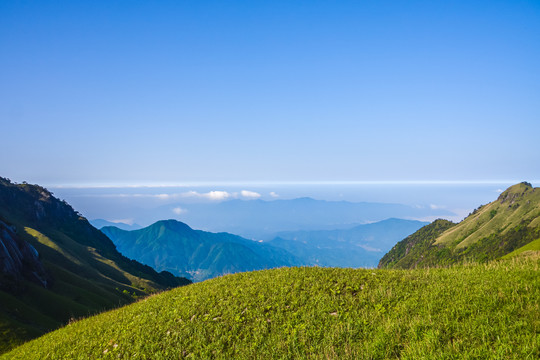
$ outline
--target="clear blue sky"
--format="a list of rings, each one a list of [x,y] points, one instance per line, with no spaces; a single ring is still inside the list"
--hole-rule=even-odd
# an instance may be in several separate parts
[[[390,1],[0,1],[0,176],[42,184],[122,184],[197,181],[476,180],[540,180],[540,1]]]

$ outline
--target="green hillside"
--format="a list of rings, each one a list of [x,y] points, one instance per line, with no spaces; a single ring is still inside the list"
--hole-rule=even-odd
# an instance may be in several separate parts
[[[129,259],[119,253],[110,239],[89,224],[87,220],[77,213],[65,202],[55,198],[49,191],[37,185],[15,184],[0,177],[0,247],[11,247],[11,252],[2,252],[0,257],[3,261],[19,264],[14,267],[0,266],[0,353],[5,351],[29,339],[34,338],[65,324],[73,318],[85,316],[133,302],[137,298],[148,294],[189,283],[187,279],[174,277],[171,273],[158,273],[150,267]],[[30,276],[34,271],[27,271],[30,265],[44,269],[45,275],[41,276],[45,281],[36,281]],[[37,259],[21,256],[12,258],[13,254],[19,254],[24,248],[27,254],[37,250]]]
[[[264,358],[287,359],[309,358],[326,359],[496,359],[536,359],[540,357],[540,279],[539,272],[540,258],[536,255],[483,264],[432,269],[388,270],[322,268],[285,268],[230,275],[176,289],[150,297],[131,305],[74,323],[21,346],[5,356],[6,359],[78,359],[99,358],[178,359],[188,358],[201,359]]]
[[[174,220],[163,220],[155,223],[143,229],[128,231],[113,227],[105,227],[101,229],[115,244],[121,253],[159,270],[164,270],[199,281],[225,274],[295,265],[302,265],[301,261],[285,250],[227,233],[214,233],[191,229],[187,224]]]
[[[407,268],[419,266],[438,266],[470,261],[486,261],[500,258],[523,247],[540,238],[540,190],[524,182],[510,187],[499,196],[497,200],[478,208],[460,223],[455,225],[439,220],[423,228],[400,242],[380,260],[379,267],[388,267]]]

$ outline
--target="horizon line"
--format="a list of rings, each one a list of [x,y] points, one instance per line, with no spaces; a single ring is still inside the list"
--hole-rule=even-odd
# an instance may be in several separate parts
[[[362,180],[358,181],[336,180],[331,181],[197,181],[175,182],[153,182],[129,184],[115,183],[64,184],[46,184],[45,187],[59,189],[65,188],[66,189],[89,189],[93,188],[97,189],[104,188],[166,188],[189,187],[228,186],[275,186],[284,185],[288,186],[307,185],[374,185],[491,185],[498,185],[517,184],[525,181],[536,184],[540,183],[540,180],[436,180]]]

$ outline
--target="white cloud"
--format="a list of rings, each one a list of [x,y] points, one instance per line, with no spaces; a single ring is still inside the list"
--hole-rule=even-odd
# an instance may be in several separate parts
[[[499,189],[496,190],[497,193],[501,193],[505,190],[499,188]]]
[[[176,207],[172,209],[172,212],[178,215],[180,215],[187,212],[187,210],[180,207]]]
[[[181,196],[184,197],[191,197],[202,198],[215,201],[225,200],[234,196],[231,194],[225,191],[212,191],[205,193],[200,193],[196,191],[187,191],[189,192],[182,193]]]
[[[270,191],[270,196],[274,198],[276,198],[280,196],[276,193],[272,191],[271,193]]]
[[[261,194],[260,194],[256,192],[246,190],[242,190],[240,193],[242,197],[253,199],[256,199],[261,197]]]
[[[228,192],[224,191],[211,191],[202,195],[204,196],[211,200],[224,200],[230,197],[231,196]]]

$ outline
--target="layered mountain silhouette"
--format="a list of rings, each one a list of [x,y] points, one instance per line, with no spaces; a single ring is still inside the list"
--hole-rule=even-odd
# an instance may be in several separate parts
[[[414,267],[441,266],[470,261],[486,261],[511,256],[529,251],[540,250],[540,188],[533,188],[527,181],[510,187],[499,195],[497,200],[476,209],[466,218],[457,224],[444,220],[438,220],[424,227],[395,245],[380,261],[379,267],[410,268]]]
[[[422,222],[397,219],[390,219],[376,223],[361,225],[347,230],[281,232],[273,240],[266,242],[249,240],[229,233],[214,233],[193,229],[186,224],[175,220],[159,221],[143,229],[128,232],[115,227],[105,227],[101,229],[116,245],[119,251],[128,256],[160,270],[164,270],[199,281],[225,274],[279,267],[307,265],[349,267],[375,267],[382,255],[398,241],[426,224]]]
[[[105,227],[100,230],[114,241],[119,251],[127,256],[160,270],[166,270],[178,275],[186,276],[196,281],[201,281],[209,278],[231,273],[303,264],[301,260],[295,257],[285,250],[227,233],[216,233],[194,230],[184,223],[174,220],[162,220],[140,230],[128,231],[122,230],[115,227]]]

